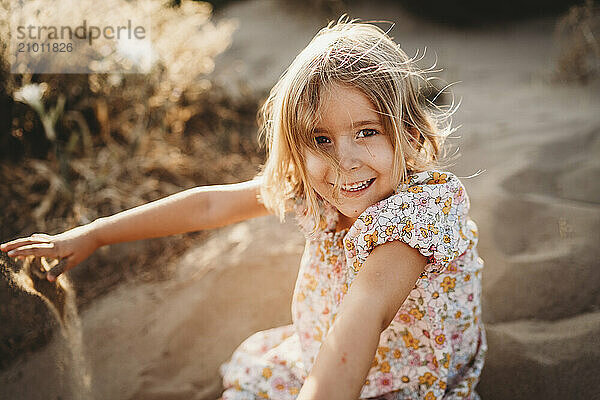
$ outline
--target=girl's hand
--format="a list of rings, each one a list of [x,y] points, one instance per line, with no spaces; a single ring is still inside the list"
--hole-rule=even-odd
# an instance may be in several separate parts
[[[94,223],[77,227],[57,235],[50,235],[42,233],[36,233],[28,237],[16,239],[12,241],[4,243],[0,245],[0,251],[8,252],[8,256],[22,259],[26,256],[32,255],[38,257],[45,257],[58,259],[61,261],[53,268],[47,272],[46,277],[50,282],[55,281],[58,276],[74,267],[87,258],[100,246],[99,242],[94,233]]]

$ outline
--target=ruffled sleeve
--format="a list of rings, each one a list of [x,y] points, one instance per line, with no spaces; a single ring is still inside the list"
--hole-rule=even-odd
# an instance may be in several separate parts
[[[423,274],[440,273],[455,259],[461,255],[468,249],[476,245],[477,229],[474,223],[468,218],[469,202],[465,189],[459,179],[454,174],[435,171],[428,171],[409,176],[409,183],[403,192],[399,190],[391,196],[369,207],[359,216],[350,229],[344,240],[345,252],[349,273],[348,285],[352,282],[373,249],[378,245],[395,240],[401,241],[416,249],[429,260]]]

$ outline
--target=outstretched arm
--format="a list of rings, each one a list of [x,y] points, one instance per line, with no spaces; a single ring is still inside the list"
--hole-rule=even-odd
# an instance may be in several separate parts
[[[89,224],[77,227],[57,235],[37,234],[11,241],[0,245],[0,250],[7,252],[10,257],[38,256],[63,259],[62,263],[55,267],[47,274],[47,278],[52,281],[65,270],[71,269],[89,256],[99,247],[110,244],[171,235],[223,226],[251,218],[267,214],[267,210],[257,198],[260,186],[259,179],[238,184],[198,187],[186,190],[153,202],[107,217],[100,218]]]
[[[394,241],[377,246],[368,257],[350,288],[343,301],[336,319],[320,350],[313,366],[300,392],[298,400],[311,400],[358,399],[374,357],[381,334],[391,322],[400,307],[414,286],[427,261],[418,251],[401,242]]]
[[[220,227],[251,218],[268,214],[267,210],[257,199],[260,184],[258,180],[253,180],[236,184],[195,187],[153,202],[136,207],[108,217],[101,218],[95,221],[96,226],[95,230],[100,245],[131,241],[165,236]]]

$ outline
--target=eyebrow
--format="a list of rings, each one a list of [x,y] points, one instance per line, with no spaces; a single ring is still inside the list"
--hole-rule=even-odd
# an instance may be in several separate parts
[[[378,120],[362,120],[356,122],[352,124],[351,129],[355,129],[366,126],[370,125],[374,125],[381,126],[381,122]],[[327,133],[327,130],[322,129],[317,127],[313,131],[313,133]]]

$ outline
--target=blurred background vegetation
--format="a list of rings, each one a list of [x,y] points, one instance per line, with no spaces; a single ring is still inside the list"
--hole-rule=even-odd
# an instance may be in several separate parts
[[[7,43],[9,0],[0,0],[0,183],[2,218],[0,226],[0,242],[40,232],[54,234],[195,186],[236,182],[254,177],[263,157],[257,143],[255,118],[260,96],[252,94],[233,100],[206,78],[212,71],[215,57],[228,47],[235,25],[232,21],[212,22],[212,5],[204,2],[189,2],[179,5],[154,0],[151,12],[153,46],[159,57],[148,74],[10,74]],[[169,264],[206,233],[191,233],[175,236],[113,246],[100,250],[70,273],[80,308],[124,280],[146,280],[167,279],[170,273]],[[7,305],[0,314],[4,328],[0,328],[0,367],[6,366],[21,349],[37,348],[49,339],[49,331],[30,332],[30,327],[40,310],[13,312]],[[52,13],[43,0],[33,0],[27,5],[44,13]],[[8,305],[18,293],[4,289],[0,294],[0,302]],[[126,5],[127,0],[107,0],[107,7],[117,10]]]
[[[0,0],[0,183],[2,218],[0,242],[38,232],[54,234],[194,186],[237,182],[254,177],[265,155],[256,140],[256,111],[266,93],[247,93],[234,99],[209,79],[216,58],[230,43],[236,22],[213,20],[213,7],[224,7],[228,0],[216,0],[212,4],[197,1],[169,0],[152,2],[152,40],[159,57],[148,74],[56,74],[10,73],[7,43],[9,0]],[[519,3],[517,10],[514,3],[470,1],[459,3],[431,0],[416,2],[399,0],[406,9],[428,19],[461,25],[478,25],[557,12],[565,13],[557,26],[557,40],[560,50],[555,79],[584,82],[598,75],[599,46],[588,32],[598,30],[598,10],[592,1],[570,7],[575,2],[530,0]],[[203,232],[114,246],[99,251],[71,273],[80,308],[124,280],[148,280],[167,279],[170,275],[169,263],[203,237]],[[291,6],[312,7],[325,17],[336,19],[353,0],[311,0],[302,2],[291,2]],[[14,331],[1,333],[4,346],[16,351],[39,339]],[[4,326],[18,327],[21,323],[11,314],[1,316]],[[106,6],[116,10],[127,5],[128,0],[105,0]],[[50,13],[42,0],[31,0],[29,6]],[[0,300],[4,305],[7,300],[1,297],[15,294],[0,294]]]
[[[56,233],[194,186],[238,181],[253,177],[262,158],[255,136],[255,115],[259,98],[249,95],[234,102],[206,78],[213,68],[214,58],[228,47],[235,25],[228,20],[217,24],[211,20],[212,7],[206,2],[188,2],[179,6],[156,1],[151,15],[153,44],[159,58],[149,74],[94,74],[86,75],[10,74],[7,59],[7,42],[1,39],[0,77],[0,184],[3,221],[0,227],[1,241],[36,232]],[[164,277],[164,265],[184,250],[197,235],[182,237],[152,240],[127,254],[102,253],[93,257],[77,272],[78,287],[86,287],[79,297],[83,303],[127,276],[145,279]],[[109,8],[118,9],[126,4],[127,0],[110,0]],[[32,1],[29,5],[49,13],[43,1]],[[2,1],[4,12],[8,11],[8,1]]]

